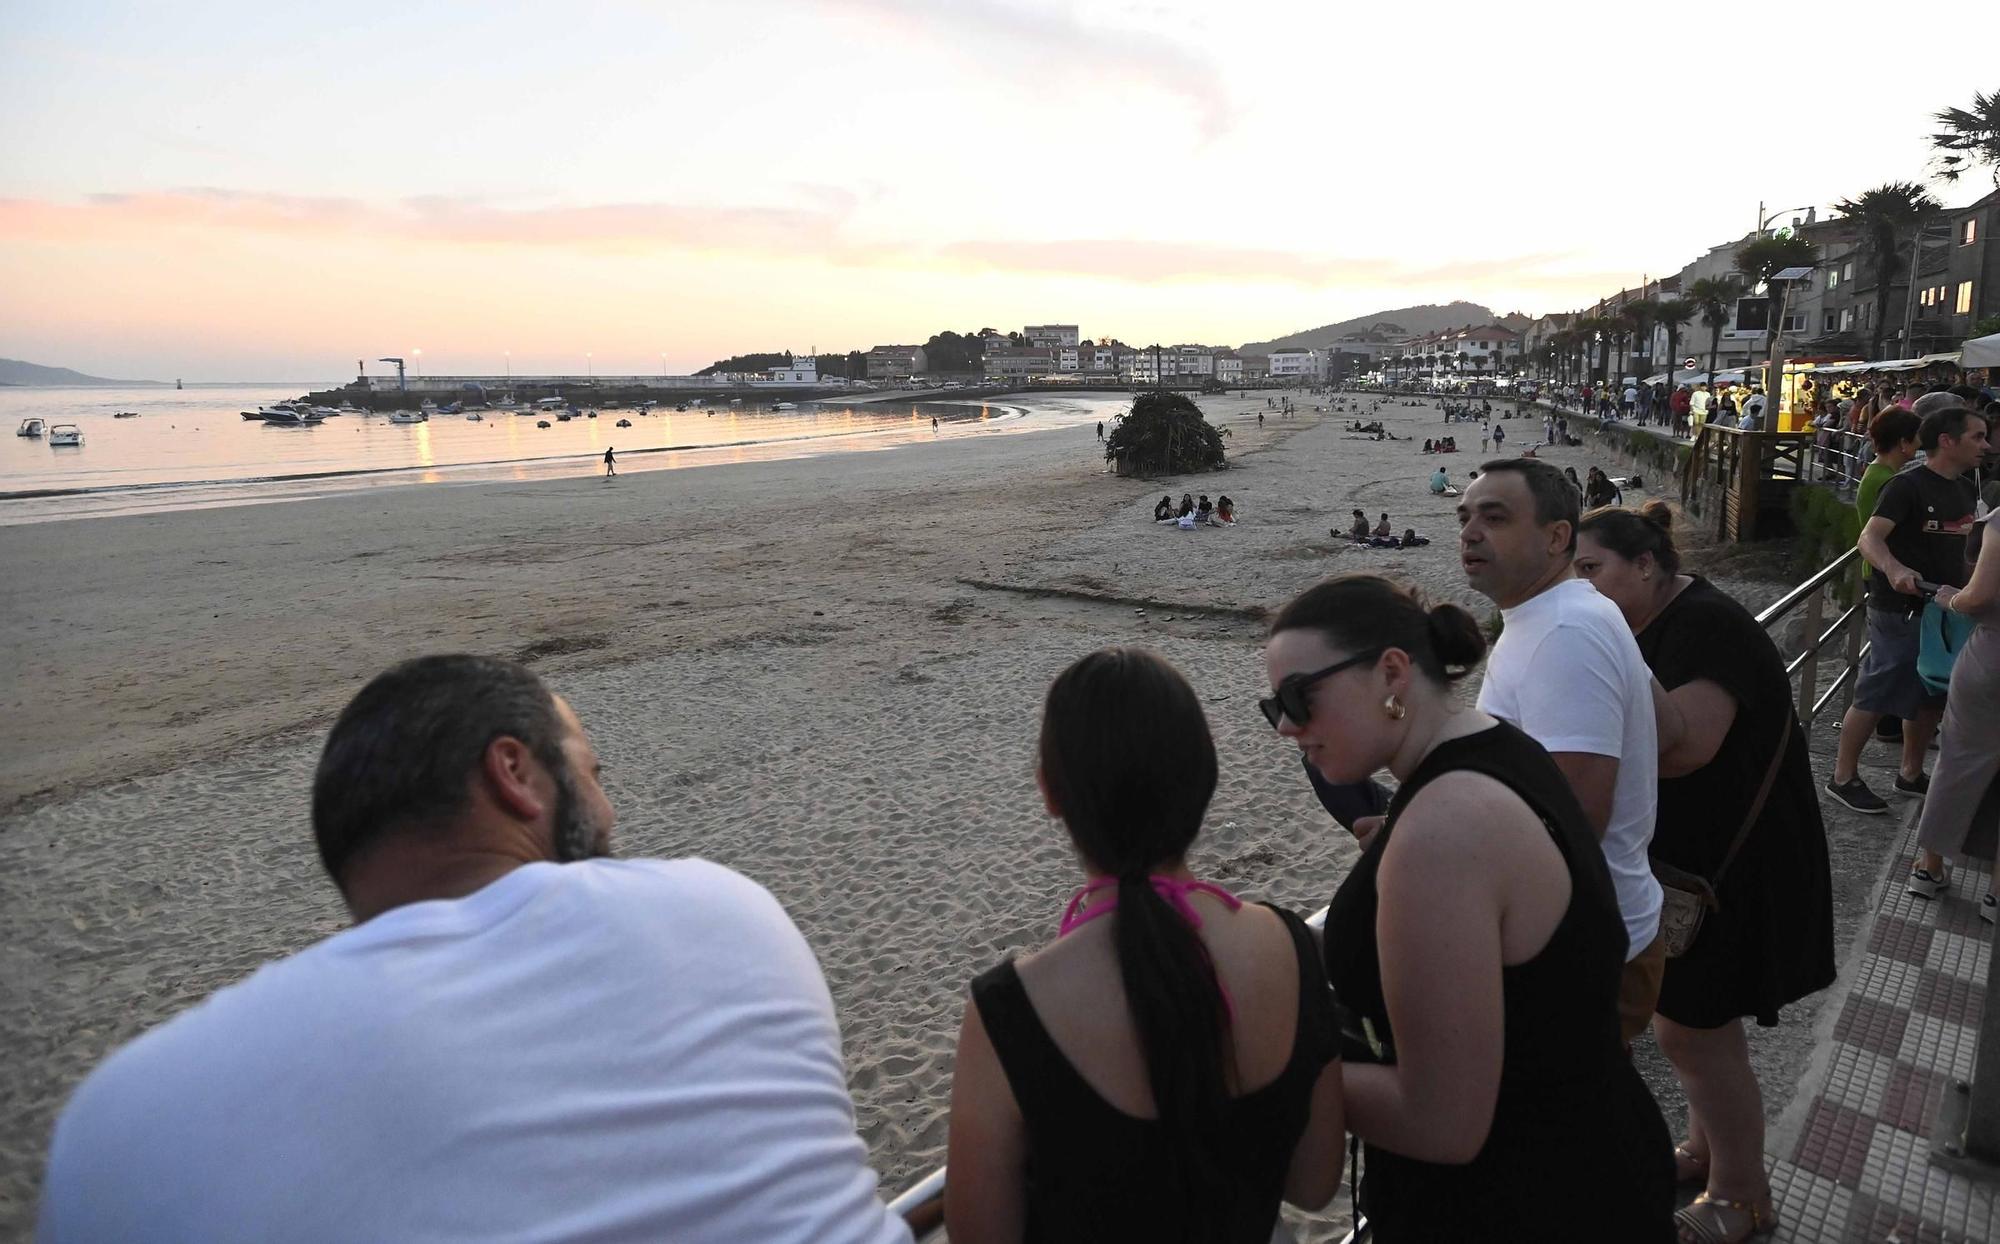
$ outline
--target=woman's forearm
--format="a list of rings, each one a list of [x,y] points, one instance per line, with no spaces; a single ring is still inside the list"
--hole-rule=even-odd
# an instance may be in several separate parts
[[[1395,1066],[1347,1063],[1342,1067],[1346,1130],[1365,1142],[1417,1160],[1439,1163],[1464,1163],[1476,1156],[1492,1120],[1479,1129],[1478,1143],[1471,1143],[1468,1124],[1457,1109],[1426,1107],[1406,1094],[1401,1073]]]

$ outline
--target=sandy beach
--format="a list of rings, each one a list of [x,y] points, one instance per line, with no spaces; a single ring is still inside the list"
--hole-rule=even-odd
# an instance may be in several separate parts
[[[0,760],[0,1037],[12,1064],[0,1097],[0,1239],[26,1232],[48,1128],[67,1091],[107,1050],[259,966],[340,928],[344,917],[311,852],[306,793],[324,724],[369,675],[417,652],[475,649],[528,659],[575,705],[602,755],[624,855],[700,855],[742,870],[778,895],[818,953],[839,1009],[861,1128],[887,1189],[899,1189],[942,1159],[951,1051],[967,980],[1003,956],[1049,938],[1076,877],[1065,839],[1037,802],[1030,769],[1040,699],[1052,674],[1095,646],[1131,642],[1156,648],[1189,675],[1210,714],[1223,775],[1193,867],[1248,894],[1309,910],[1326,902],[1356,853],[1301,780],[1297,755],[1259,717],[1261,611],[1325,574],[1362,568],[1400,575],[1489,613],[1462,585],[1448,500],[1430,496],[1418,443],[1445,430],[1435,407],[1386,405],[1373,414],[1411,442],[1350,438],[1344,412],[1256,422],[1263,397],[1203,400],[1231,438],[1227,473],[1154,482],[1108,476],[1091,427],[903,446],[890,451],[633,475],[406,489],[289,504],[0,528],[0,630],[8,647]],[[1189,491],[1232,496],[1239,526],[1182,533],[1150,523],[1153,502]],[[1357,507],[1433,538],[1423,550],[1369,550],[1328,536]],[[1550,452],[1559,464],[1611,463],[1589,447]],[[1478,453],[1442,459],[1460,483]]]

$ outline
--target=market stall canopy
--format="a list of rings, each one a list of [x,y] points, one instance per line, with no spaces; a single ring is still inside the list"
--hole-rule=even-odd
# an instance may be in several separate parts
[[[2000,333],[1969,340],[1964,343],[1961,353],[1961,365],[1967,368],[1988,367],[2000,367]]]

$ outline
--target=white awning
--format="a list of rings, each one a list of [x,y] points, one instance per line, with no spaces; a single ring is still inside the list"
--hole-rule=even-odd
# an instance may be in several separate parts
[[[1969,340],[1964,343],[1961,353],[1961,361],[1964,367],[2000,367],[2000,333]]]

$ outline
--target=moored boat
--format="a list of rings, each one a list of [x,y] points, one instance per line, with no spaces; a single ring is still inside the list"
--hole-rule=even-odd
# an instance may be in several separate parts
[[[388,416],[388,422],[395,424],[412,424],[428,422],[428,414],[421,410],[415,411],[403,410],[391,411]]]
[[[42,418],[30,418],[23,419],[17,430],[17,437],[40,438],[45,434],[46,426]]]
[[[83,435],[81,430],[76,424],[55,424],[48,431],[48,442],[51,447],[60,447],[67,446],[80,447],[83,443]]]

